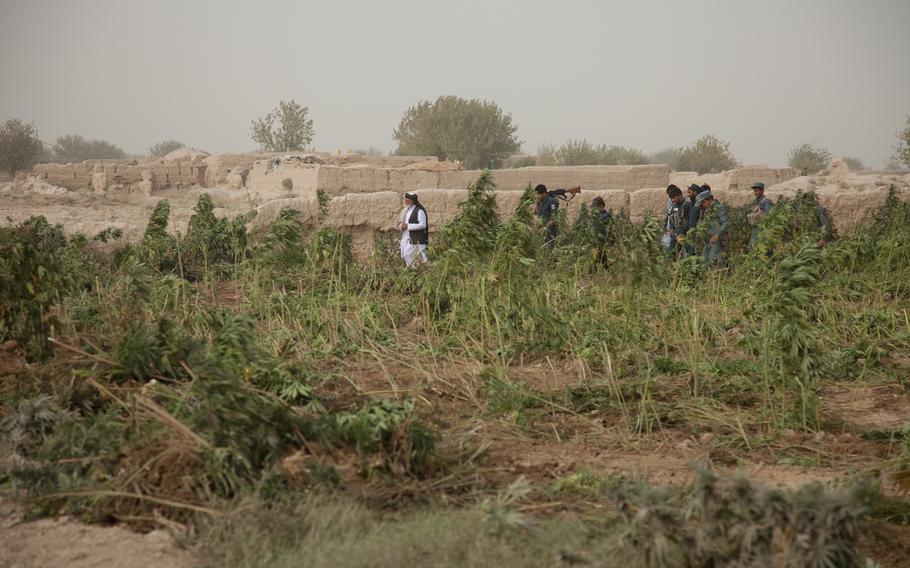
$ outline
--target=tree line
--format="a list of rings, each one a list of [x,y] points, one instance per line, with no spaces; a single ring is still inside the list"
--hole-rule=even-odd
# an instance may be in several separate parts
[[[446,95],[431,101],[421,101],[406,110],[392,135],[398,145],[393,154],[435,156],[442,160],[460,161],[467,169],[497,168],[504,166],[508,158],[521,150],[522,143],[512,116],[492,101]],[[721,172],[740,164],[727,142],[708,134],[683,147],[668,147],[650,154],[624,146],[591,143],[585,139],[568,141],[558,146],[546,143],[538,147],[537,154],[509,163],[513,167],[536,165],[614,165],[667,164],[673,171],[694,171],[700,174]],[[0,169],[11,173],[29,169],[37,162],[74,163],[92,159],[121,159],[129,157],[120,147],[103,140],[90,140],[78,135],[61,136],[51,145],[42,142],[35,125],[15,118],[10,118],[0,126]],[[251,121],[250,137],[265,152],[311,151],[315,132],[309,108],[292,99],[279,101],[278,107]],[[805,176],[823,170],[834,154],[814,141],[795,146],[788,154],[788,164]],[[888,165],[893,168],[910,167],[910,115],[905,127],[896,134],[897,140]],[[161,157],[185,145],[175,140],[165,140],[149,148],[148,154]],[[863,163],[857,157],[844,157],[851,169],[864,169]],[[367,153],[379,153],[372,146]]]

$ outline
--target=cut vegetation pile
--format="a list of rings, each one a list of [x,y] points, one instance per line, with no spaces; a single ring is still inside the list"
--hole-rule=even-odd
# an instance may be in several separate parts
[[[16,490],[33,516],[72,514],[93,521],[121,521],[139,530],[192,528],[214,564],[270,566],[313,565],[541,565],[609,564],[622,556],[650,566],[862,566],[867,554],[885,563],[905,545],[881,535],[910,520],[910,509],[897,495],[910,479],[910,448],[906,427],[910,357],[910,206],[892,198],[868,227],[818,249],[815,194],[801,194],[773,209],[753,253],[741,252],[751,236],[745,209],[733,209],[725,266],[710,271],[699,257],[670,263],[660,249],[661,221],[651,217],[636,225],[618,211],[605,239],[585,209],[550,252],[535,228],[530,187],[516,214],[505,223],[496,216],[490,178],[480,177],[458,216],[436,234],[430,247],[431,265],[415,272],[401,266],[395,237],[380,241],[367,263],[353,263],[350,236],[324,225],[327,197],[313,226],[289,209],[262,235],[247,234],[248,217],[217,219],[208,195],[201,198],[185,235],[168,234],[169,203],[155,208],[141,243],[102,256],[92,242],[118,239],[117,231],[70,239],[40,217],[0,231],[0,334],[1,482]],[[880,428],[858,420],[831,393],[865,392],[899,415]],[[735,468],[755,473],[766,484],[730,474]],[[804,483],[814,479],[837,482],[831,487]]]

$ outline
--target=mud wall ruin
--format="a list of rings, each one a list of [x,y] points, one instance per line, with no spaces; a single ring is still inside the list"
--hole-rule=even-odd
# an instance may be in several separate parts
[[[384,168],[367,166],[343,167],[296,162],[286,162],[277,167],[266,159],[255,162],[246,185],[253,200],[261,204],[273,199],[313,196],[319,190],[332,197],[353,193],[371,193],[385,191],[404,192],[431,189],[465,189],[481,175],[481,170],[454,170],[423,168]],[[532,167],[496,170],[490,173],[498,190],[513,191],[524,190],[527,185],[542,183],[551,188],[580,186],[584,188],[602,190],[633,190],[645,187],[666,187],[669,177],[668,166],[658,165],[630,166]]]
[[[259,213],[253,224],[263,227],[272,223],[283,206],[300,209],[306,218],[315,218],[316,191],[322,190],[332,197],[328,223],[351,231],[362,253],[377,233],[398,233],[394,225],[401,207],[401,195],[407,191],[417,192],[429,213],[433,230],[452,219],[467,196],[466,188],[483,173],[478,170],[458,170],[454,164],[423,157],[235,154],[213,155],[187,150],[156,161],[98,161],[79,164],[40,164],[34,168],[38,181],[75,190],[94,188],[98,199],[118,200],[116,188],[141,194],[129,197],[135,204],[147,203],[149,210],[157,199],[174,191],[163,188],[189,185],[180,192],[200,192],[209,187],[214,199],[232,202],[232,214],[258,208]],[[816,191],[822,204],[830,211],[837,231],[844,233],[869,220],[872,213],[883,204],[892,186],[903,199],[910,201],[910,175],[852,172],[843,164],[832,162],[832,166],[815,176],[796,176],[794,169],[750,166],[702,177],[692,172],[669,172],[666,166],[614,166],[536,167],[496,170],[492,171],[500,216],[507,219],[514,211],[527,184],[546,183],[550,188],[582,186],[582,194],[564,206],[571,218],[596,196],[603,197],[609,209],[625,209],[633,221],[641,222],[649,211],[660,217],[665,209],[667,184],[709,183],[720,202],[732,207],[744,206],[754,198],[748,186],[757,181],[765,182],[769,198],[791,197],[799,191]],[[58,201],[64,209],[77,209],[66,204],[70,197],[47,193],[41,200]],[[81,206],[76,214],[90,224],[96,223],[91,208]],[[100,229],[112,223],[111,214],[97,221]],[[275,156],[283,158],[281,165],[275,168]],[[192,212],[186,203],[174,206]]]
[[[837,231],[844,234],[871,220],[874,214],[886,201],[889,190],[893,188],[901,199],[910,202],[910,177],[857,176],[848,182],[819,180],[803,177],[767,190],[766,194],[776,202],[782,197],[792,198],[798,191],[816,191],[820,204],[829,211]],[[390,232],[397,235],[396,223],[402,206],[400,192],[383,191],[367,194],[346,194],[332,199],[329,204],[328,224],[351,232],[354,237],[356,250],[363,254],[379,234]],[[635,191],[615,190],[585,190],[576,198],[564,205],[570,220],[574,219],[583,204],[588,204],[596,196],[603,197],[607,207],[616,211],[626,209],[633,221],[639,222],[650,212],[658,216],[664,215],[666,200],[665,187],[640,189]],[[419,199],[428,212],[432,232],[452,219],[458,213],[461,203],[467,199],[467,189],[424,189],[419,191]],[[282,208],[287,207],[300,210],[304,221],[315,222],[317,207],[316,197],[294,197],[272,200],[257,208],[254,226],[262,229],[274,222]],[[498,189],[495,193],[498,212],[503,220],[510,218],[519,204],[523,191]],[[721,189],[715,192],[719,201],[730,207],[747,205],[753,198],[751,190]],[[844,191],[842,183],[850,183],[852,191]]]

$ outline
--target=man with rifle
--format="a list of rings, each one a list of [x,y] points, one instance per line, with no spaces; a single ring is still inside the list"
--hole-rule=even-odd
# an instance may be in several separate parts
[[[559,205],[555,197],[550,194],[544,184],[540,184],[535,187],[537,201],[536,206],[536,213],[541,225],[539,232],[546,235],[546,245],[551,249],[555,246],[555,242],[557,234],[557,214]]]
[[[541,224],[539,231],[541,234],[546,235],[546,245],[552,249],[555,245],[557,234],[557,214],[559,207],[558,199],[568,201],[582,190],[579,186],[569,189],[559,189],[549,192],[544,184],[539,184],[535,188],[537,202],[535,207],[538,218]],[[568,199],[565,195],[569,195]]]

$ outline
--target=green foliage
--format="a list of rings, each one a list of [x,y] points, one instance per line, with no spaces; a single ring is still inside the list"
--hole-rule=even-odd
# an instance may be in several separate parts
[[[26,123],[19,119],[11,118],[0,125],[0,169],[14,175],[17,171],[30,169],[40,158],[44,150],[44,145],[39,136],[37,129],[33,123]]]
[[[110,263],[89,253],[85,237],[63,238],[62,229],[34,221],[25,230],[29,249],[54,257],[69,280],[41,320],[59,319],[53,335],[62,344],[47,363],[5,366],[18,350],[0,352],[0,404],[8,417],[0,444],[15,440],[17,461],[3,478],[28,495],[31,513],[67,512],[102,519],[129,519],[145,528],[171,521],[198,525],[186,507],[221,510],[249,494],[275,505],[331,486],[387,509],[407,505],[385,518],[393,526],[410,528],[416,503],[453,503],[459,509],[431,514],[469,514],[477,529],[443,556],[431,551],[413,557],[419,565],[457,565],[476,540],[525,566],[627,558],[635,565],[661,558],[679,565],[764,565],[771,505],[786,512],[772,539],[788,546],[775,551],[794,565],[811,565],[821,547],[845,563],[856,545],[847,520],[857,512],[806,493],[805,501],[706,483],[693,490],[652,492],[597,473],[564,474],[549,490],[507,478],[511,435],[522,437],[515,454],[594,439],[608,452],[608,444],[661,444],[663,437],[632,435],[664,429],[673,438],[689,435],[717,465],[786,461],[807,466],[834,463],[822,437],[790,445],[788,429],[820,430],[816,393],[834,380],[906,382],[907,302],[910,292],[910,208],[894,190],[872,224],[819,249],[818,203],[813,193],[780,202],[764,221],[761,252],[743,255],[740,248],[750,232],[741,209],[730,209],[729,265],[709,272],[700,256],[673,263],[658,248],[663,223],[652,216],[635,224],[620,210],[603,235],[586,206],[572,224],[561,219],[559,242],[551,250],[538,233],[530,184],[508,222],[498,219],[489,175],[474,183],[460,214],[433,237],[431,265],[406,271],[397,256],[397,231],[383,237],[367,263],[352,262],[350,234],[326,226],[331,200],[320,192],[314,220],[288,209],[247,251],[245,229],[215,216],[211,198],[201,197],[185,237],[168,233],[168,203],[158,204],[140,245],[119,250]],[[542,498],[582,512],[555,537],[545,513],[526,516]],[[357,524],[341,548],[356,546],[402,564],[400,551],[362,544],[367,538],[413,538],[384,530],[370,536]],[[295,539],[284,557],[288,565],[334,563],[307,555]],[[0,295],[19,277],[19,263],[7,262]],[[876,504],[883,519],[907,514],[898,503]],[[620,492],[628,520],[601,500]],[[1,230],[0,247],[19,241],[16,227]],[[324,533],[305,546],[327,546]],[[282,565],[273,555],[256,562]],[[598,521],[579,521],[593,509]],[[433,412],[432,427],[421,411]]]
[[[716,173],[737,167],[737,161],[730,150],[728,142],[721,141],[713,135],[706,135],[688,146],[681,148],[670,166],[673,171],[694,171],[700,174]]]
[[[803,143],[791,149],[788,155],[788,165],[800,172],[800,175],[810,175],[815,174],[824,169],[828,164],[833,156],[828,150],[817,144],[813,143]]]
[[[148,153],[153,156],[158,157],[163,157],[174,151],[185,147],[186,145],[181,142],[174,140],[166,140],[155,144],[149,148]]]
[[[308,118],[309,109],[292,100],[280,101],[278,107],[263,116],[252,121],[251,134],[253,141],[258,143],[263,150],[270,152],[289,152],[306,150],[312,142],[315,134],[312,119]]]
[[[877,491],[862,483],[848,488],[826,489],[819,485],[807,485],[792,493],[765,487],[740,477],[723,483],[712,474],[702,471],[691,493],[682,499],[672,493],[629,483],[612,491],[621,511],[625,511],[628,527],[624,536],[627,556],[642,566],[818,566],[862,566],[863,556],[856,544],[864,528],[869,494]]]
[[[492,250],[500,220],[496,209],[495,186],[488,171],[484,171],[475,183],[469,186],[467,200],[460,205],[460,210],[453,220],[441,229],[436,235],[433,248],[435,256],[454,255],[462,259],[466,257],[485,254]]]
[[[434,102],[422,101],[407,110],[393,134],[398,146],[396,155],[431,155],[443,160],[460,160],[467,169],[486,168],[491,160],[501,160],[520,149],[521,144],[516,136],[517,126],[513,125],[511,116],[503,112],[501,108],[492,101],[474,99],[466,100],[456,96],[441,96]]]
[[[59,225],[51,226],[44,217],[31,217],[20,225],[13,227],[0,227],[0,340],[13,339],[27,345],[32,354],[39,355],[45,351],[47,335],[55,320],[50,314],[52,308],[72,289],[76,282],[74,271],[66,262],[67,241]]]
[[[910,168],[910,116],[908,116],[905,127],[896,133],[897,142],[894,147],[892,158],[907,168]]]
[[[170,218],[170,203],[164,198],[157,203],[151,215],[142,239],[134,252],[137,259],[149,266],[161,271],[174,273],[179,272],[178,245],[177,239],[167,231]]]
[[[247,246],[247,233],[246,224],[253,219],[255,212],[238,216],[232,220],[223,217],[218,219],[214,214],[214,204],[209,194],[205,193],[200,197],[194,210],[194,214],[190,219],[186,236],[180,244],[184,269],[187,274],[199,277],[209,272],[221,276],[228,274],[231,270],[244,256]]]
[[[819,204],[817,195],[813,192],[804,193],[800,192],[790,200],[782,196],[775,205],[770,214],[761,221],[761,230],[754,250],[757,255],[778,254],[792,254],[799,250],[806,242],[816,243],[822,240],[831,241],[836,236],[830,222],[830,214]],[[825,220],[829,221],[828,225],[823,224]]]
[[[114,359],[120,367],[113,374],[128,379],[144,381],[157,377],[184,378],[187,374],[181,363],[194,362],[201,346],[183,333],[170,319],[162,317],[154,323],[138,320],[126,333],[115,348]]]
[[[0,430],[9,444],[18,468],[28,467],[28,460],[34,458],[38,450],[59,425],[69,416],[68,412],[59,408],[52,396],[43,394],[33,398],[20,401],[15,410],[6,415],[0,422]]]
[[[122,238],[123,234],[123,230],[119,228],[107,227],[95,235],[92,239],[106,244],[109,240],[118,240]]]
[[[89,140],[79,135],[67,135],[58,138],[56,142],[51,149],[52,161],[63,163],[77,163],[94,159],[126,159],[126,153],[120,148],[115,145],[103,140]]]
[[[273,269],[281,268],[313,274],[344,274],[349,269],[353,259],[353,242],[350,235],[332,227],[318,226],[309,242],[303,241],[307,226],[300,218],[300,211],[288,208],[284,208],[279,212],[279,216],[254,252],[254,257],[261,266]],[[329,197],[321,192],[318,197],[317,225],[321,225],[327,214]],[[280,271],[276,275],[281,279]]]
[[[593,145],[586,140],[570,140],[557,148],[547,144],[541,145],[538,149],[538,162],[542,165],[558,165],[562,166],[579,165],[635,165],[649,163],[646,155],[640,151],[633,148],[626,148],[621,146]]]
[[[139,261],[163,273],[175,274],[190,280],[199,280],[207,276],[222,278],[230,275],[245,255],[248,243],[246,224],[254,217],[255,212],[237,216],[232,220],[215,217],[214,204],[208,193],[200,196],[189,222],[186,236],[182,238],[171,235],[167,230],[170,220],[170,203],[166,200],[159,201],[151,215],[141,242],[130,254]]]
[[[404,400],[375,399],[370,401],[355,412],[335,414],[332,418],[334,429],[342,441],[353,446],[362,454],[372,453],[381,451],[399,464],[405,471],[418,474],[423,472],[436,444],[432,430],[414,418],[414,401]]]
[[[820,259],[819,249],[815,243],[808,242],[794,255],[783,259],[777,266],[772,278],[764,285],[767,292],[761,311],[766,315],[762,329],[762,342],[766,364],[765,376],[771,413],[780,424],[793,419],[804,430],[815,430],[818,425],[818,401],[816,385],[820,364],[813,311],[815,300],[812,290],[818,279]],[[790,410],[792,403],[790,393],[796,391],[795,409]]]

